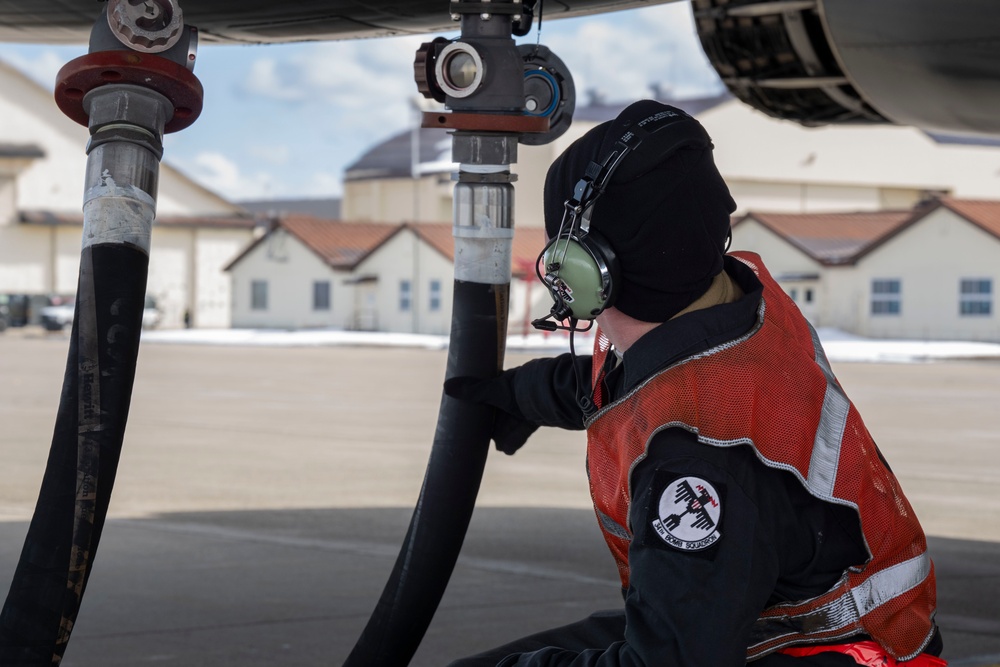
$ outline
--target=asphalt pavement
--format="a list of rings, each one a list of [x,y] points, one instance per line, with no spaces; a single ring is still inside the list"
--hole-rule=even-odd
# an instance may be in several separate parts
[[[64,664],[68,667],[108,667],[159,664],[189,667],[341,665],[372,612],[396,558],[420,488],[435,426],[446,353],[438,350],[337,347],[282,349],[147,344],[142,348],[129,424],[109,519]],[[939,578],[939,620],[952,666],[1000,665],[1000,444],[1000,362],[966,361],[921,364],[838,364],[835,369],[897,473],[927,531]],[[491,452],[473,521],[449,587],[412,665],[430,667],[620,603],[617,574],[598,530],[586,489],[582,434],[541,429],[516,457]],[[0,446],[4,482],[0,487],[0,585],[11,578],[41,481],[69,342],[64,335],[0,333]],[[508,366],[529,357],[509,354]]]

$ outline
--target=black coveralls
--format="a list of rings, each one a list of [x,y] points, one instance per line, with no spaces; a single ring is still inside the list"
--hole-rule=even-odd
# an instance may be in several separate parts
[[[867,556],[854,510],[815,500],[791,474],[762,465],[749,446],[718,448],[699,443],[691,433],[672,427],[654,436],[647,456],[632,473],[630,580],[623,611],[603,612],[577,623],[529,637],[458,663],[453,666],[582,667],[586,666],[735,667],[744,665],[751,626],[764,608],[776,603],[810,598],[830,589],[848,566],[864,563]],[[690,313],[665,323],[639,339],[608,374],[605,391],[610,402],[672,363],[741,336],[754,325],[763,288],[750,269],[728,257],[725,268],[746,294],[741,300]],[[662,491],[672,481],[685,475],[707,480],[721,495],[720,539],[705,551],[686,552],[667,545],[652,528]],[[504,374],[524,419],[535,424],[582,429],[571,355],[535,360]],[[802,659],[773,653],[753,663],[758,667],[805,666],[848,667],[857,663],[843,654],[827,653]],[[576,358],[582,378],[590,378],[591,357]],[[936,638],[927,652],[939,655],[941,641]]]

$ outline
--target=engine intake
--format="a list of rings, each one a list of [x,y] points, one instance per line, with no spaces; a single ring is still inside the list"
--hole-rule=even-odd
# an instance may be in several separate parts
[[[842,70],[830,47],[815,0],[751,0],[747,2],[731,2],[727,0],[693,0],[693,9],[698,33],[706,55],[732,94],[742,101],[771,116],[794,120],[806,126],[817,126],[832,123],[884,123],[889,121],[865,102]]]

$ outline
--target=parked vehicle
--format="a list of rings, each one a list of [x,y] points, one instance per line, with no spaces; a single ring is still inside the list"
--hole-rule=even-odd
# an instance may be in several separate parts
[[[46,306],[39,311],[40,321],[41,325],[48,331],[60,331],[66,326],[72,324],[74,317],[75,304],[73,300],[55,305]]]
[[[6,317],[8,327],[22,327],[34,323],[38,323],[38,313],[40,309],[53,303],[49,297],[42,295],[12,294],[3,294],[0,298],[4,299],[7,310]]]
[[[61,331],[67,326],[72,324],[75,313],[75,299],[70,299],[64,303],[53,305],[43,308],[40,312],[41,324],[47,331]],[[147,329],[156,327],[160,322],[162,317],[154,297],[148,294],[145,298],[144,308],[142,316],[142,328]]]
[[[10,323],[10,316],[9,297],[6,295],[0,295],[0,332],[6,330]]]

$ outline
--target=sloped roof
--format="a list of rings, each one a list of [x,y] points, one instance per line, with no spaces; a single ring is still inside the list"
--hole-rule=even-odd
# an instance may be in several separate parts
[[[16,67],[0,59],[0,83],[5,101],[12,104],[17,113],[10,119],[4,117],[3,143],[0,149],[0,158],[38,159],[58,162],[69,148],[76,157],[88,138],[88,129],[74,122],[59,110],[53,99],[52,92]],[[240,208],[172,166],[169,159],[160,163],[158,200],[160,211],[172,211],[182,215],[188,211],[212,217],[239,214]],[[31,185],[19,189],[19,200],[25,207],[43,209],[79,210],[81,195],[73,188],[36,187],[54,174],[47,166],[23,175]],[[77,183],[82,185],[86,162],[74,157],[73,162],[59,165],[59,179],[65,179],[65,174],[77,174]],[[30,117],[33,121],[30,126],[23,125],[20,119]],[[36,127],[35,123],[42,123],[44,130],[27,129]]]
[[[932,212],[941,208],[947,209],[1000,240],[1000,200],[961,199],[949,197],[942,197],[924,203],[910,210],[894,210],[871,212],[798,214],[755,212],[750,211],[734,223],[734,227],[748,219],[754,219],[821,264],[828,265],[852,264],[908,227],[927,217]]]
[[[809,213],[801,214],[749,212],[733,225],[737,225],[748,219],[754,219],[799,249],[811,258],[824,265],[837,265],[853,263],[871,248],[909,224],[916,218],[913,210],[889,210],[887,211],[839,213]]]
[[[340,222],[304,215],[294,215],[279,219],[278,226],[286,230],[319,256],[326,263],[333,268],[351,269],[390,238],[400,231],[402,225],[388,224]]]
[[[340,219],[342,202],[341,198],[303,198],[296,199],[241,200],[235,203],[252,214],[270,216],[296,214],[304,214],[327,219]]]
[[[0,142],[0,158],[29,158],[33,159],[46,157],[43,149],[35,144],[17,144]]]
[[[515,277],[523,277],[534,272],[534,266],[538,256],[543,248],[545,240],[545,230],[541,228],[515,228],[514,237],[512,247],[512,272]],[[414,225],[405,225],[430,245],[451,261],[454,261],[454,248],[453,229],[450,223],[423,223]]]
[[[230,270],[273,234],[276,230],[281,229],[293,236],[331,268],[350,270],[377,248],[402,229],[402,224],[357,223],[343,222],[302,214],[273,217],[267,233],[254,240],[223,268],[224,272]]]
[[[996,237],[1000,240],[1000,200],[968,200],[949,198],[941,198],[940,205],[949,209]]]
[[[439,252],[450,261],[454,261],[454,251],[453,228],[451,223],[421,223],[417,224],[407,223],[401,225],[408,228],[416,235],[429,245]]]
[[[513,275],[523,278],[535,274],[535,269],[539,255],[544,247],[546,239],[544,228],[515,228],[512,256]]]
[[[351,270],[375,252],[394,236],[404,230],[409,230],[451,262],[455,261],[452,223],[404,223],[392,224],[368,222],[356,223],[324,219],[303,215],[281,217],[275,220],[269,234],[255,240],[224,268],[228,271],[238,263],[277,229],[284,229],[333,268]],[[544,244],[544,229],[538,228],[515,229],[512,251],[513,274],[518,278],[533,273],[536,259]]]
[[[573,121],[579,121],[599,123],[616,118],[620,112],[636,100],[629,100],[613,102],[608,102],[596,97],[584,106],[577,106],[573,115]],[[735,98],[727,90],[715,95],[692,98],[679,99],[662,95],[656,96],[657,101],[679,108],[691,115],[696,116],[705,111]]]
[[[1000,138],[983,136],[950,134],[930,131],[924,133],[937,143],[942,144],[949,144],[973,146],[977,146],[1000,147]]]
[[[350,181],[381,178],[399,178],[411,176],[412,162],[412,130],[408,129],[390,137],[370,148],[356,161],[344,169],[344,181]],[[441,171],[450,171],[450,158],[451,142],[447,129],[436,128],[420,128],[418,136],[419,160],[423,171],[428,171],[427,165],[442,165]]]

